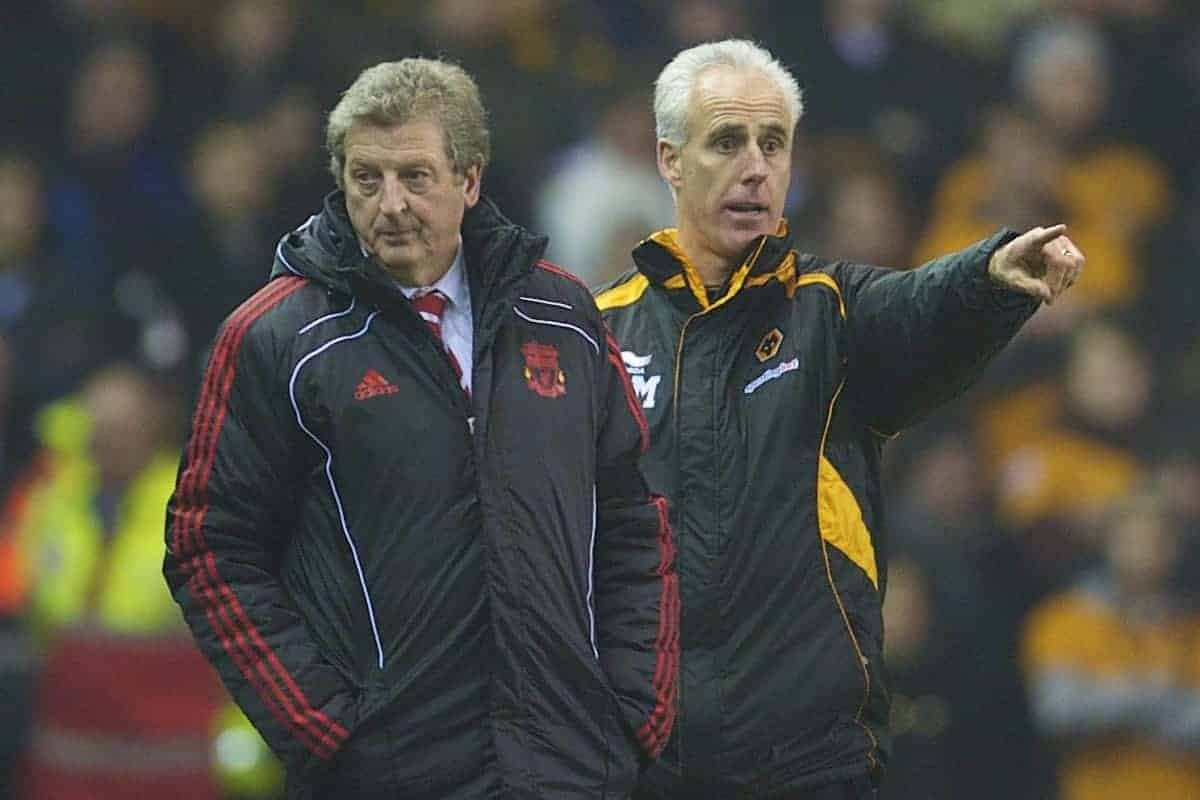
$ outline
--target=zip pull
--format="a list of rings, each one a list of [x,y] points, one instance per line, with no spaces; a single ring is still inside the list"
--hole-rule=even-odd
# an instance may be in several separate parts
[[[468,416],[467,421],[469,431],[473,436],[475,429],[476,416]]]

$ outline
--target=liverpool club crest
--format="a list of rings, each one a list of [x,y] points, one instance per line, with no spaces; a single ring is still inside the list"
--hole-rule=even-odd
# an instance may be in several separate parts
[[[524,377],[530,390],[543,397],[556,398],[566,393],[566,377],[559,365],[558,352],[556,346],[530,341],[522,345],[521,351],[525,359]]]

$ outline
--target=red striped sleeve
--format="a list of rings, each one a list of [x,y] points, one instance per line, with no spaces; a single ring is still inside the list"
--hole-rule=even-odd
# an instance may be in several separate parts
[[[627,371],[621,358],[619,346],[605,322],[604,327],[609,361],[613,366],[620,378],[628,406],[638,426],[641,438],[640,451],[643,455],[648,451],[650,444],[650,436],[647,422]]]
[[[188,580],[188,586],[229,657],[279,723],[319,758],[328,759],[349,735],[346,729],[314,706],[262,636],[235,593],[222,578],[212,551],[208,548],[203,535],[203,523],[208,510],[208,484],[215,460],[217,445],[225,421],[236,372],[237,355],[245,334],[257,319],[308,283],[304,278],[286,277],[273,280],[236,310],[227,321],[213,349],[192,422],[192,434],[186,450],[186,463],[177,488],[177,511],[172,532],[173,549]]]
[[[676,701],[679,642],[678,620],[679,606],[678,577],[672,569],[675,551],[669,525],[666,501],[660,496],[654,496],[652,500],[658,514],[658,533],[660,560],[656,573],[662,577],[658,628],[656,638],[656,661],[653,681],[655,704],[647,720],[637,731],[637,738],[643,749],[656,759],[669,738],[676,714]]]

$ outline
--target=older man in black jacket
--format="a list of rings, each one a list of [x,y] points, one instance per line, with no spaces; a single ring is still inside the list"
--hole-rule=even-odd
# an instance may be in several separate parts
[[[1016,234],[1005,232],[910,272],[823,260],[794,250],[781,220],[801,99],[796,81],[770,54],[748,41],[725,41],[684,50],[659,74],[655,97],[659,171],[675,193],[678,227],[654,234],[633,252],[636,268],[599,294],[598,303],[616,334],[651,428],[651,449],[642,461],[650,486],[671,500],[682,593],[680,720],[661,760],[648,771],[639,795],[646,798],[801,798],[816,800],[869,797],[888,752],[888,696],[881,661],[881,602],[886,580],[886,543],[879,475],[882,444],[914,419],[962,390],[1043,301],[1050,302],[1075,279],[1084,259],[1059,226]]]
[[[360,798],[627,797],[641,758],[657,755],[673,728],[677,598],[665,502],[649,493],[636,465],[648,433],[619,354],[588,292],[568,274],[540,259],[546,242],[509,223],[479,191],[489,138],[477,87],[461,68],[435,61],[408,59],[366,69],[329,116],[328,142],[339,187],[317,215],[280,242],[270,283],[227,318],[213,346],[168,517],[165,574],[196,638],[247,715],[287,765],[292,795]]]

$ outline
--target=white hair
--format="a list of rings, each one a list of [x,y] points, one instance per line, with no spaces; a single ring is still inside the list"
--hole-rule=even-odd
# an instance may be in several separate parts
[[[756,70],[776,84],[784,96],[793,127],[797,124],[803,112],[802,92],[796,79],[772,54],[752,41],[731,39],[694,46],[680,52],[662,70],[655,82],[654,107],[657,137],[679,147],[685,144],[688,138],[687,121],[692,92],[696,82],[702,73],[714,67],[726,66],[741,70]]]

